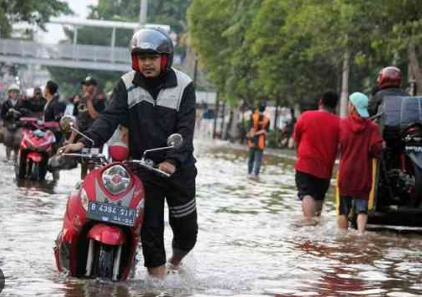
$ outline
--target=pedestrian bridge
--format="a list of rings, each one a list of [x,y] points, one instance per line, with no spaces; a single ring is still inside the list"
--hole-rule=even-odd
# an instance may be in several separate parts
[[[65,26],[69,25],[73,27],[73,43],[47,44],[31,41],[12,39],[0,39],[0,62],[15,64],[34,64],[48,66],[88,69],[125,72],[131,70],[131,58],[128,48],[115,47],[116,29],[122,29],[134,31],[142,26],[138,23],[97,20],[59,19],[53,19],[49,23]],[[87,27],[108,28],[112,30],[110,46],[84,45],[77,43],[78,27]],[[159,24],[145,24],[141,27],[150,28],[159,28],[169,34],[171,26]],[[176,64],[180,63],[180,57],[175,56],[174,63]]]
[[[74,44],[45,44],[28,41],[12,39],[0,39],[0,62],[23,64],[33,64],[49,66],[76,68],[90,69],[112,71],[120,71],[124,72],[131,69],[129,49],[127,48]]]

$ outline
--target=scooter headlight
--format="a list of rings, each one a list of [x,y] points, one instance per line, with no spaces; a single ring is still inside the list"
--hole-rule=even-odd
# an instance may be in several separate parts
[[[81,188],[80,193],[81,203],[84,209],[87,210],[88,208],[88,203],[89,201],[88,196],[84,188]]]
[[[123,166],[119,165],[115,165],[105,170],[102,176],[102,181],[106,189],[112,194],[118,194],[123,192],[127,189],[130,184],[130,176],[126,169]]]

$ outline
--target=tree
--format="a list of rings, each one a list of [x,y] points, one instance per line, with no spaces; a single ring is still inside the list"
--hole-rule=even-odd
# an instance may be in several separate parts
[[[191,44],[199,56],[202,65],[206,65],[206,70],[209,78],[225,99],[232,105],[236,105],[241,99],[250,102],[255,100],[259,100],[257,94],[253,92],[254,86],[255,67],[248,50],[249,46],[249,42],[246,38],[246,33],[251,24],[254,17],[260,6],[261,0],[236,0],[232,1],[228,0],[221,0],[213,2],[204,0],[194,0],[189,8],[188,13],[189,31],[191,39]]]
[[[222,0],[211,1],[205,0],[193,0],[188,10],[187,15],[191,40],[191,46],[195,49],[198,54],[201,65],[206,65],[208,75],[211,80],[219,90],[223,90],[227,76],[228,54],[229,54],[228,45],[228,40],[222,36],[222,32],[229,27],[229,18],[231,17],[227,9],[228,1]]]
[[[248,32],[248,38],[251,43],[250,51],[255,56],[254,60],[258,68],[258,80],[262,90],[266,95],[284,105],[289,105],[299,103],[305,108],[313,107],[317,94],[328,88],[334,89],[338,86],[337,69],[334,57],[325,55],[325,51],[311,50],[314,43],[312,32],[304,25],[304,20],[310,17],[309,13],[313,8],[309,7],[309,12],[307,8],[311,1],[299,1],[289,0],[285,1],[269,0],[264,0],[250,30]]]
[[[422,73],[418,61],[422,55],[422,11],[418,9],[419,0],[376,0],[372,1],[360,0],[307,0],[215,1],[193,0],[188,12],[189,28],[194,48],[199,53],[202,64],[219,91],[229,99],[234,97],[238,99],[251,94],[255,97],[261,96],[287,104],[299,103],[305,108],[315,103],[316,95],[327,89],[340,90],[342,66],[346,62],[350,65],[349,89],[368,91],[374,83],[377,72],[385,66],[393,64],[405,70],[409,60],[411,73],[422,84]]]
[[[67,4],[58,0],[0,0],[0,37],[6,38],[10,36],[13,23],[22,22],[27,22],[39,25],[44,30],[44,24],[48,21],[51,16],[57,16],[61,14],[70,14],[71,11]]]
[[[79,82],[89,74],[93,75],[98,78],[100,84],[100,88],[107,92],[112,90],[114,84],[122,74],[121,72],[97,71],[61,68],[57,67],[49,67],[49,71],[54,78],[61,83],[62,93],[71,95],[80,89]],[[172,1],[157,0],[149,2],[148,13],[148,22],[154,23],[169,24],[174,32],[181,36],[186,26],[185,15],[190,0],[176,0]],[[90,7],[91,11],[88,18],[93,19],[139,22],[140,0],[135,0],[117,1],[99,0],[98,5]],[[108,29],[91,27],[78,28],[78,44],[101,45],[107,46],[111,43],[112,29]],[[128,30],[120,29],[116,31],[116,46],[127,48],[134,31]],[[74,31],[70,30],[66,30],[66,35],[69,40],[73,40]],[[178,51],[182,51],[179,46]]]

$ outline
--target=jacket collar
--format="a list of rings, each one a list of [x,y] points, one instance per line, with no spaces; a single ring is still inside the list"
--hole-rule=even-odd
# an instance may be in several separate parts
[[[46,100],[47,102],[58,101],[59,100],[59,96],[56,92],[56,94],[54,94],[52,98],[51,97],[50,101]]]
[[[136,73],[132,82],[134,85],[139,86],[145,89],[156,88],[169,88],[176,87],[177,85],[177,79],[175,71],[173,69],[169,69],[165,74],[159,76],[159,77],[152,79],[148,79],[143,76],[140,72],[136,72]]]

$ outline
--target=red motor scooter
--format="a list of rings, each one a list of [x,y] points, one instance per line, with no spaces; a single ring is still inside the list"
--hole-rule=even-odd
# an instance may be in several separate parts
[[[145,158],[146,154],[151,151],[164,150],[180,147],[183,138],[178,134],[172,134],[168,141],[169,146],[146,151],[141,160],[126,160],[129,154],[127,145],[121,142],[111,144],[109,150],[111,157],[111,162],[96,149],[85,149],[80,153],[62,154],[65,156],[82,158],[86,161],[95,163],[95,167],[76,188],[68,199],[62,230],[58,236],[54,250],[56,262],[59,271],[68,271],[73,277],[99,277],[116,281],[126,280],[134,267],[136,251],[140,237],[140,232],[143,220],[144,190],[142,182],[132,170],[139,166],[165,176],[169,175],[154,167],[153,163]],[[91,140],[74,128],[74,117],[64,116],[60,124],[63,129],[68,128]]]
[[[28,117],[23,117],[18,120],[22,124],[23,128],[19,151],[19,155],[17,167],[17,178],[22,179],[29,178],[35,180],[44,180],[47,169],[48,159],[52,154],[54,145],[56,141],[54,134],[51,130],[60,128],[58,122],[43,122],[36,118]]]

